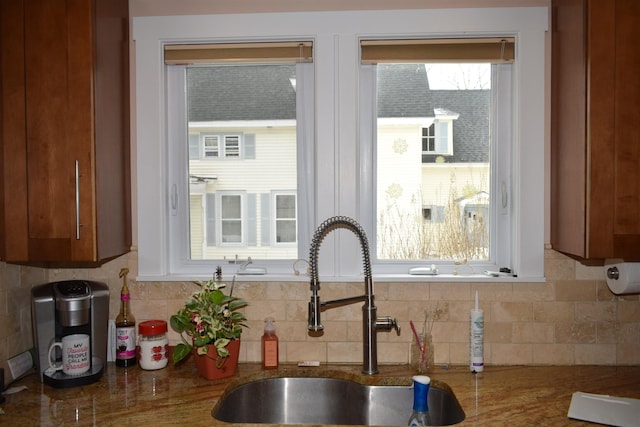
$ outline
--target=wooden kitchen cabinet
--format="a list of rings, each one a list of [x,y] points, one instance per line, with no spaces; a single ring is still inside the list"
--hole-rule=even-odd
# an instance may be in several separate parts
[[[6,262],[42,265],[95,265],[129,251],[131,243],[130,206],[129,135],[128,0],[13,0],[2,2],[0,30],[1,34],[1,148],[2,179],[0,199],[0,258]]]
[[[636,0],[553,0],[552,5],[551,208],[551,244],[554,249],[572,256],[587,264],[599,265],[607,258],[621,258],[627,260],[640,260],[640,50],[640,2]]]

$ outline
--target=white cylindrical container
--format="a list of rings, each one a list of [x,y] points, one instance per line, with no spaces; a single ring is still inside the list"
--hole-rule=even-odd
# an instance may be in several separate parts
[[[139,324],[138,345],[138,361],[141,368],[147,370],[155,370],[164,368],[167,364],[169,351],[168,340],[166,335],[167,329],[167,325],[166,321],[160,320],[149,320]]]
[[[482,372],[484,368],[484,350],[483,346],[484,338],[484,325],[483,310],[479,309],[478,304],[478,294],[476,290],[475,303],[475,308],[470,310],[470,368],[471,372]]]

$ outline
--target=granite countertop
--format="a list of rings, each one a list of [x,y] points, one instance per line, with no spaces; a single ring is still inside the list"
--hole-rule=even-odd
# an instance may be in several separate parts
[[[120,426],[181,425],[199,426],[230,425],[211,418],[211,410],[226,388],[257,378],[292,375],[313,376],[329,374],[370,384],[410,384],[411,371],[407,365],[380,366],[380,374],[373,376],[360,375],[360,366],[336,365],[302,368],[292,365],[281,365],[278,370],[262,371],[259,364],[240,364],[236,375],[227,379],[211,381],[198,377],[194,363],[188,361],[181,366],[152,371],[144,371],[138,367],[120,368],[109,362],[102,378],[96,383],[81,387],[58,389],[39,383],[36,374],[31,374],[15,383],[13,387],[26,386],[27,390],[6,396],[6,401],[0,406],[6,414],[0,416],[0,424],[16,426],[27,425],[116,425]],[[594,424],[568,419],[567,415],[572,393],[579,391],[625,397],[640,398],[640,367],[574,366],[548,367],[487,367],[483,373],[474,375],[464,366],[437,369],[430,375],[434,380],[448,384],[455,393],[467,417],[459,426],[481,426],[506,425],[515,426],[546,425],[591,426]]]

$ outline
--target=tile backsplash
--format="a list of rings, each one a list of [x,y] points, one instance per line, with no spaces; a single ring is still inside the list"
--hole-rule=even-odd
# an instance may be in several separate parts
[[[411,338],[409,320],[413,320],[420,330],[426,309],[439,312],[432,329],[436,364],[468,364],[469,313],[477,289],[485,318],[485,363],[500,365],[572,365],[577,364],[640,365],[640,297],[636,295],[617,297],[607,289],[603,267],[586,267],[548,248],[545,253],[546,283],[458,283],[375,282],[375,295],[379,314],[398,318],[403,330],[399,337],[393,332],[378,332],[378,363],[408,363]],[[361,303],[323,311],[324,335],[312,337],[307,332],[307,305],[310,293],[308,282],[240,282],[236,283],[234,294],[249,301],[246,311],[250,327],[242,336],[241,361],[260,361],[260,343],[265,317],[275,317],[281,363],[308,360],[336,363],[362,363],[362,338]],[[95,269],[45,269],[0,263],[0,362],[32,346],[30,312],[30,287],[40,283],[77,278],[106,282],[111,290],[110,317],[115,318],[120,307],[119,294],[122,282],[117,273],[124,267],[130,268],[129,285],[132,296],[131,307],[138,322],[150,319],[166,319],[178,309],[196,288],[191,282],[135,282],[137,267],[136,253],[132,252]],[[360,283],[322,283],[322,299],[333,299],[364,293]],[[179,342],[179,336],[172,331],[168,334],[172,345]]]

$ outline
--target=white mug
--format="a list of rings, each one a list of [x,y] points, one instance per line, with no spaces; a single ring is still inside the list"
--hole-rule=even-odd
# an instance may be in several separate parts
[[[51,369],[58,370],[62,370],[64,374],[71,375],[82,375],[90,369],[90,337],[86,334],[71,334],[63,337],[61,341],[54,342],[49,349],[49,365]],[[60,347],[62,354],[62,364],[56,364],[55,355],[55,347]]]

